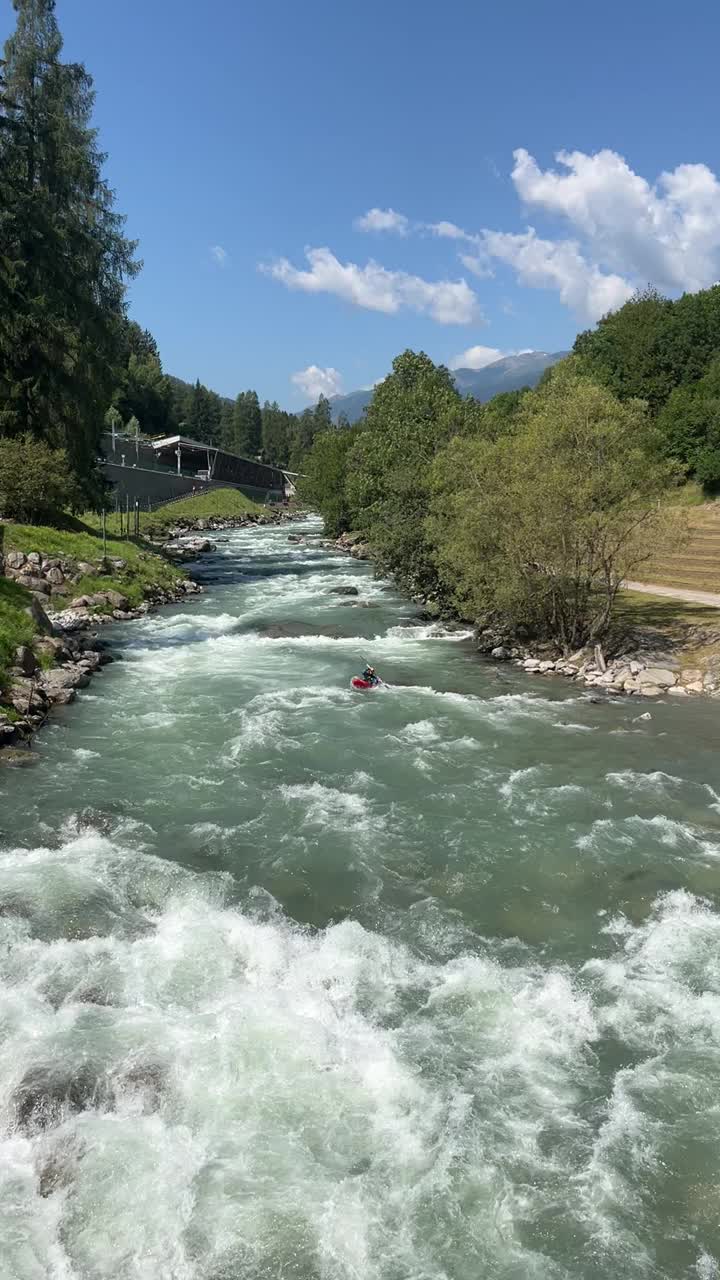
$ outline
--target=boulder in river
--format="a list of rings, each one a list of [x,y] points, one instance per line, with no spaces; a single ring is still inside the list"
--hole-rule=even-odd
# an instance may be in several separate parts
[[[25,1074],[16,1089],[12,1101],[16,1124],[21,1131],[30,1136],[48,1128],[57,1126],[65,1114],[77,1113],[91,1107],[98,1094],[98,1075],[89,1064],[82,1064],[75,1069],[63,1066],[59,1061],[41,1065],[30,1068]]]
[[[359,591],[357,587],[349,584],[344,584],[331,588],[330,589],[330,594],[359,597]]]

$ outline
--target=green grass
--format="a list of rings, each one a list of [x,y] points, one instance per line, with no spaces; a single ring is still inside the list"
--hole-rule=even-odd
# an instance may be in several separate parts
[[[12,665],[16,648],[22,645],[32,645],[36,632],[36,627],[31,617],[24,612],[31,599],[29,592],[11,580],[0,577],[0,690],[7,681],[7,670]]]
[[[720,626],[720,610],[710,606],[625,590],[619,593],[614,615],[616,625],[667,631],[671,631],[682,625]]]
[[[152,527],[167,528],[182,519],[212,518],[229,519],[250,515],[258,515],[263,513],[263,507],[252,501],[239,491],[234,489],[218,489],[167,504],[145,518],[148,528]]]
[[[38,552],[50,557],[65,558],[89,562],[100,562],[103,554],[103,545],[99,530],[86,521],[74,521],[74,529],[12,524],[5,531],[6,550],[16,549],[25,553]],[[129,561],[140,552],[134,543],[107,537],[107,555],[112,558],[122,558]]]
[[[76,584],[68,584],[68,599],[101,591],[116,590],[127,597],[131,606],[136,607],[146,598],[146,594],[160,588],[170,591],[183,575],[182,571],[162,557],[140,539],[123,540],[107,537],[107,556],[111,559],[124,559],[126,568],[106,576],[100,573],[88,575]],[[61,529],[43,526],[10,525],[6,530],[6,550],[19,550],[27,554],[35,550],[48,556],[90,563],[100,568],[103,556],[103,541],[99,531],[86,522],[74,521],[73,527]],[[52,599],[59,608],[63,597],[57,596]]]
[[[676,507],[695,507],[700,506],[712,500],[698,483],[694,481],[687,482],[670,491],[666,500],[668,505]]]
[[[162,506],[152,513],[141,512],[139,519],[141,535],[161,535],[180,520],[209,519],[232,519],[250,515],[261,515],[265,509],[234,489],[219,489],[189,497]],[[115,513],[109,513],[106,517],[106,530],[109,537],[119,538],[121,517]],[[83,518],[86,526],[98,533],[101,528],[101,516],[89,512]],[[123,539],[121,544],[124,548],[128,543]]]

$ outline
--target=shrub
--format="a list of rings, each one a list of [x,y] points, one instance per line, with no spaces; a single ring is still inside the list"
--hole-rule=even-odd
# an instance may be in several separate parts
[[[0,440],[0,516],[27,524],[52,523],[66,508],[75,506],[80,498],[77,485],[70,473],[66,452],[61,449],[53,449],[28,434],[16,438]]]

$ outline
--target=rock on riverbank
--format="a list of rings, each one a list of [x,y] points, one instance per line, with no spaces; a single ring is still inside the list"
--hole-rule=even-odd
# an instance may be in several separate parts
[[[196,518],[180,517],[166,528],[166,536],[168,540],[178,540],[191,533],[201,534],[277,524],[298,519],[298,513],[280,508],[256,513],[252,513],[234,517],[200,517]]]
[[[44,724],[53,708],[73,702],[77,690],[86,687],[95,673],[113,658],[94,633],[97,628],[109,623],[141,617],[156,606],[181,601],[203,589],[189,578],[175,576],[171,586],[155,583],[144,587],[144,599],[135,608],[116,584],[122,583],[127,566],[123,559],[101,560],[94,563],[11,550],[4,558],[5,576],[30,591],[28,610],[37,632],[34,642],[17,647],[0,696],[0,748],[27,746],[35,732]],[[88,580],[108,580],[108,588],[73,597],[72,586]],[[214,546],[207,540],[203,540],[203,551]],[[195,547],[191,558],[196,559],[202,549]]]
[[[37,639],[33,647],[21,646],[16,650],[14,663],[9,672],[9,683],[3,694],[3,700],[0,706],[0,748],[26,745],[32,736],[45,722],[54,706],[65,705],[73,701],[77,690],[88,685],[93,674],[113,659],[104,644],[95,635],[85,635],[81,638],[44,634]],[[50,620],[44,615],[45,631],[51,632]]]
[[[600,646],[586,647],[569,656],[558,656],[550,652],[536,652],[504,642],[494,628],[484,628],[477,633],[477,645],[480,652],[498,661],[511,661],[531,675],[547,676],[556,675],[612,695],[654,697],[665,694],[682,697],[697,694],[720,696],[720,630],[688,628],[681,645],[659,649],[641,642],[619,655],[607,658]],[[702,664],[698,665],[698,652],[703,654]]]

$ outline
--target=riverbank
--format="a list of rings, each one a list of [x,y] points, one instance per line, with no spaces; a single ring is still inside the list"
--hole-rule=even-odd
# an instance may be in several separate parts
[[[98,520],[92,524],[68,518],[66,529],[5,524],[0,574],[0,760],[22,760],[36,732],[45,725],[54,708],[67,705],[113,657],[96,632],[109,624],[136,620],[161,606],[183,602],[203,590],[181,567],[217,550],[206,532],[276,524],[289,517],[283,510],[261,510],[233,490],[229,508],[237,508],[234,515],[194,515],[194,501],[203,513],[203,496],[182,503],[182,512],[163,510],[146,537],[102,540]]]
[[[652,698],[668,693],[681,698],[697,695],[720,696],[720,610],[702,602],[656,600],[627,591],[621,594],[610,644],[583,647],[571,655],[561,655],[555,646],[521,643],[513,632],[495,619],[485,625],[447,613],[423,595],[412,598],[441,620],[459,622],[475,628],[477,651],[493,661],[516,664],[530,676],[556,676],[612,696],[622,695]],[[332,545],[355,560],[372,560],[372,547],[356,535],[343,533]]]

